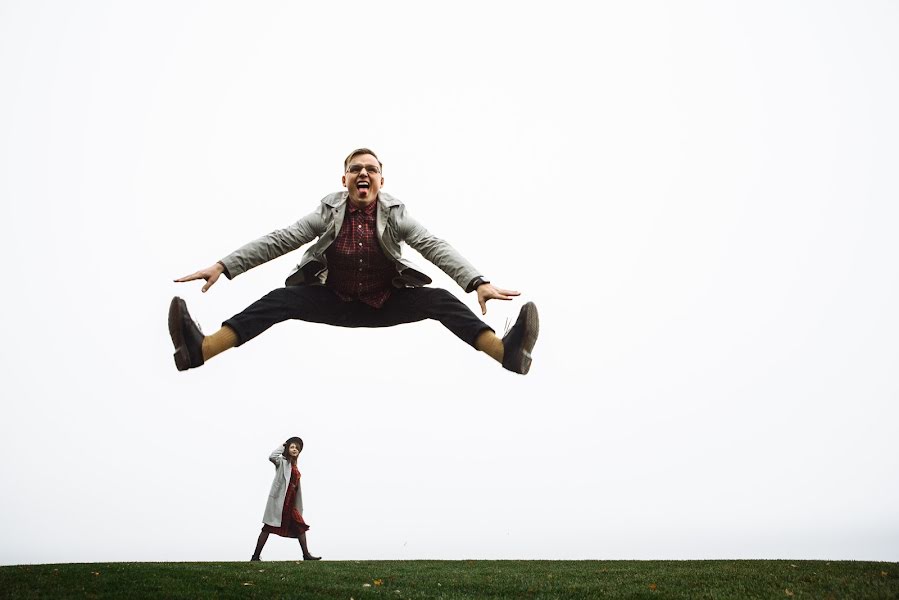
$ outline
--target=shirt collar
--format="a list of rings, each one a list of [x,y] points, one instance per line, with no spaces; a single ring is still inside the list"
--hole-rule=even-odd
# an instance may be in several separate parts
[[[371,215],[375,210],[378,202],[377,199],[361,209],[355,206],[348,202],[348,210],[350,214],[354,214],[360,211],[367,215]]]

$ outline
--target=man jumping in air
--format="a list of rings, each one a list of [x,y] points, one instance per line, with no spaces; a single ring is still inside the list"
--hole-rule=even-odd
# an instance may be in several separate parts
[[[500,362],[505,369],[521,374],[528,373],[539,328],[537,308],[531,301],[523,305],[517,319],[502,339],[455,296],[441,288],[424,287],[433,281],[401,256],[401,243],[409,245],[455,280],[467,292],[476,291],[482,314],[486,314],[486,302],[491,299],[510,300],[520,292],[496,288],[448,243],[434,236],[408,214],[403,203],[380,190],[384,183],[382,164],[373,151],[363,148],[355,150],[344,160],[343,191],[325,196],[317,209],[290,226],[254,240],[209,267],[175,280],[181,282],[204,279],[203,293],[223,274],[229,279],[318,239],[305,253],[299,265],[286,280],[286,287],[274,290],[223,323],[219,331],[205,337],[190,316],[183,298],[174,297],[167,316],[178,371],[199,367],[215,355],[253,339],[277,322],[293,319],[345,327],[384,327],[434,318],[462,340]]]

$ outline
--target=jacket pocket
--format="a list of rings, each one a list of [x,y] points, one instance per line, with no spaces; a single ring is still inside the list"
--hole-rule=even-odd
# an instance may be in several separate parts
[[[269,495],[270,498],[277,498],[280,494],[281,490],[283,489],[284,485],[282,478],[278,477],[273,483]]]

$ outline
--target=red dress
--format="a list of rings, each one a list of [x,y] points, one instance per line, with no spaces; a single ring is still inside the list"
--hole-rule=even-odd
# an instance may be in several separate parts
[[[263,532],[273,533],[283,537],[297,538],[303,533],[309,529],[302,516],[294,505],[300,477],[300,473],[295,463],[291,468],[291,474],[282,511],[281,526],[277,527],[271,525],[265,524],[262,529]]]

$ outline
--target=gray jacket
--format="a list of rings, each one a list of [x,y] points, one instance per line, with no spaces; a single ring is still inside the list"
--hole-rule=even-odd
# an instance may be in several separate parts
[[[286,285],[323,284],[327,277],[327,261],[325,252],[335,240],[342,226],[347,205],[348,191],[331,193],[322,199],[318,209],[302,218],[292,225],[265,235],[243,246],[220,261],[225,266],[225,275],[230,279],[250,269],[294,250],[317,238],[316,242],[306,250],[301,261],[285,281]],[[448,243],[436,237],[410,216],[402,202],[386,193],[380,192],[377,199],[376,232],[379,244],[385,255],[394,262],[397,270],[393,283],[396,287],[420,287],[433,282],[430,278],[401,256],[401,245],[405,242],[442,270],[467,291],[471,291],[471,284],[481,274]]]
[[[284,445],[282,444],[273,451],[269,457],[270,461],[275,464],[276,473],[272,483],[263,518],[263,523],[276,527],[282,526],[281,519],[291,474],[291,462],[283,457]],[[302,516],[303,510],[302,495],[299,481],[294,506]]]

